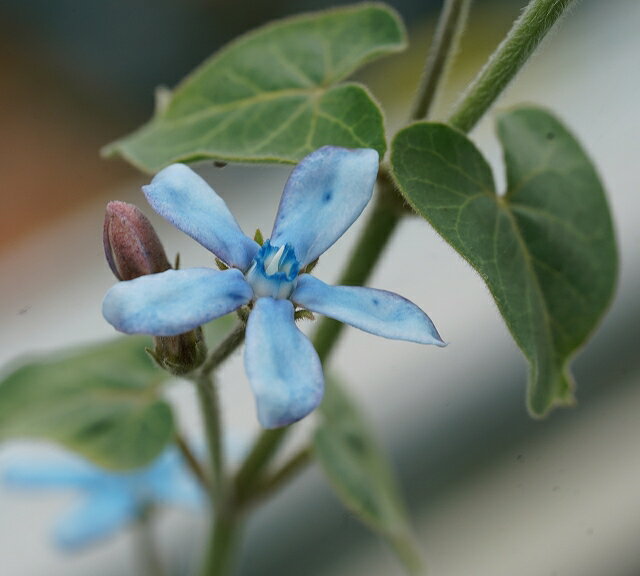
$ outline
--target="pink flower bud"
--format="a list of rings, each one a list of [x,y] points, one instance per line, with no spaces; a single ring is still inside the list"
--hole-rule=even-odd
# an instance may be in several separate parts
[[[136,206],[121,201],[113,201],[108,203],[105,215],[103,234],[103,239],[106,258],[113,273],[120,280],[130,280],[140,276],[162,272],[171,268],[163,247],[151,223]]]
[[[103,239],[106,258],[113,273],[119,280],[128,281],[141,276],[163,272],[171,268],[163,247],[151,223],[136,206],[121,201],[112,201],[107,204],[104,223]],[[184,375],[194,370],[202,364],[207,352],[201,328],[171,337],[154,337],[154,350],[147,350],[160,367],[175,375]]]

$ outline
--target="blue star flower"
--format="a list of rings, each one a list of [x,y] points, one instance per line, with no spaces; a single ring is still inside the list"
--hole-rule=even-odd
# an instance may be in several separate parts
[[[54,539],[57,546],[68,551],[77,550],[116,533],[119,529],[136,520],[150,505],[167,504],[176,504],[198,509],[206,502],[205,495],[193,477],[185,467],[181,455],[174,449],[168,449],[148,467],[127,472],[110,472],[93,465],[77,456],[65,453],[37,457],[12,457],[4,467],[4,483],[10,487],[39,489],[76,490],[83,494],[82,500],[58,521],[54,530]]]
[[[172,270],[119,283],[108,292],[103,303],[103,315],[118,331],[168,336],[185,332],[245,305],[252,307],[246,329],[245,368],[256,399],[259,420],[264,428],[275,428],[295,422],[310,413],[321,401],[324,385],[321,364],[312,344],[296,326],[294,320],[296,306],[325,315],[376,335],[426,344],[444,345],[430,318],[411,302],[393,293],[364,287],[329,286],[303,271],[327,250],[356,220],[370,200],[378,171],[378,153],[371,149],[350,150],[326,146],[306,156],[290,175],[282,196],[271,237],[261,246],[243,233],[222,199],[195,173],[185,165],[175,164],[161,171],[143,191],[155,211],[209,250],[230,268],[222,271],[205,268]]]

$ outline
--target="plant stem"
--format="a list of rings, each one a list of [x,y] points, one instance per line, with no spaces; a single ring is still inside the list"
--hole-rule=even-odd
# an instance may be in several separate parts
[[[256,484],[258,484],[262,477],[261,475],[264,468],[278,448],[288,429],[288,427],[269,430],[264,430],[257,439],[252,449],[239,470],[236,475],[235,482],[235,493],[239,501],[243,501],[249,495]]]
[[[203,488],[210,493],[211,489],[210,481],[199,460],[194,454],[183,436],[178,432],[176,432],[175,439],[177,445],[186,463]]]
[[[202,569],[201,576],[222,576],[228,574],[232,560],[236,529],[236,519],[234,514],[233,503],[226,476],[221,423],[217,391],[215,383],[209,374],[201,372],[195,381],[204,422],[211,469],[210,495],[211,499],[211,526]],[[235,345],[228,348],[233,349],[242,341],[241,337]]]
[[[427,117],[436,95],[438,87],[441,85],[452,57],[455,53],[466,22],[471,0],[445,0],[439,19],[435,33],[427,58],[420,86],[411,116],[412,120],[419,120]]]
[[[233,515],[220,510],[216,513],[212,528],[212,532],[209,545],[206,550],[205,560],[201,573],[202,576],[227,576],[231,571],[234,558],[234,554],[239,537],[240,526],[237,518]]]
[[[531,0],[522,14],[515,22],[508,34],[470,85],[465,94],[457,104],[448,121],[453,126],[465,132],[469,132],[487,111],[532,54],[542,40],[571,4],[575,0]]]
[[[226,481],[225,476],[223,442],[217,391],[214,382],[211,377],[206,374],[200,374],[195,381],[200,406],[204,424],[211,471],[210,494],[212,501],[216,506],[220,506],[224,498]]]
[[[265,498],[272,493],[281,488],[309,465],[313,460],[313,448],[310,446],[306,446],[293,455],[289,460],[267,478],[255,486],[254,490],[249,494],[243,496],[239,494],[238,499],[239,506],[243,507]]]
[[[244,340],[246,328],[245,322],[240,322],[234,329],[210,354],[199,370],[199,374],[206,375],[210,374],[237,349]]]

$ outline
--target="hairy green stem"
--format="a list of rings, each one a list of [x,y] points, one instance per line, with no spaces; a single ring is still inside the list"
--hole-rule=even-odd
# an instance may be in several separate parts
[[[411,115],[412,120],[419,120],[427,117],[436,95],[438,87],[441,85],[453,56],[456,52],[459,41],[466,22],[471,0],[445,0],[427,58],[418,94]]]
[[[213,350],[200,368],[199,373],[205,375],[210,374],[237,349],[244,340],[246,328],[245,322],[240,322],[228,336]]]
[[[206,550],[204,563],[201,572],[201,576],[226,576],[231,573],[233,565],[235,550],[239,539],[240,525],[238,518],[233,514],[220,510],[216,512],[213,522],[211,537],[208,546]]]
[[[297,452],[277,470],[257,484],[250,494],[238,495],[239,506],[244,507],[250,504],[254,504],[258,501],[262,500],[281,488],[309,465],[313,460],[313,448],[310,446],[305,446]]]
[[[522,67],[546,35],[575,0],[532,0],[521,15],[515,22],[508,34],[470,85],[466,92],[455,107],[448,121],[453,126],[468,133],[482,117]]]
[[[206,492],[210,492],[211,488],[209,479],[200,462],[196,456],[193,453],[184,437],[178,432],[175,433],[175,442],[183,457],[186,463],[192,472]]]
[[[235,493],[239,501],[245,500],[251,492],[254,487],[261,481],[263,470],[277,450],[288,429],[288,427],[269,430],[264,430],[257,439],[251,451],[238,471],[235,480]]]
[[[216,506],[223,498],[226,484],[224,461],[224,448],[222,438],[222,428],[220,420],[220,412],[216,385],[211,373],[238,348],[244,340],[246,328],[245,322],[240,322],[228,336],[214,349],[200,369],[192,377],[197,389],[200,407],[204,423],[211,470],[210,494]],[[181,446],[179,441],[179,446],[196,475],[202,480],[207,478],[196,468],[197,460],[191,458],[188,449],[185,453],[186,445]]]
[[[200,469],[198,461],[193,456],[187,446],[178,439],[178,445],[195,475],[208,490],[212,504],[210,533],[201,572],[202,576],[221,576],[228,573],[233,552],[232,544],[235,539],[235,528],[236,520],[234,515],[232,495],[229,490],[231,486],[226,476],[224,446],[217,389],[211,373],[218,367],[237,349],[244,340],[247,323],[241,321],[235,328],[210,354],[200,369],[190,376],[196,386],[205,431],[210,467],[210,478]]]
[[[212,377],[202,371],[195,380],[205,429],[211,469],[210,495],[211,499],[211,526],[201,573],[204,576],[222,576],[228,573],[232,561],[235,520],[231,497],[226,476],[224,451],[217,390]]]
[[[204,425],[211,472],[210,495],[213,503],[218,507],[224,498],[225,484],[225,461],[217,389],[212,378],[205,374],[201,374],[195,382]]]

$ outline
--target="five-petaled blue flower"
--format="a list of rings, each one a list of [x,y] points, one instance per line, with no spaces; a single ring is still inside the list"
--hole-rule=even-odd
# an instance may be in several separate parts
[[[103,315],[118,331],[168,336],[185,332],[245,305],[252,306],[246,329],[245,368],[256,399],[259,421],[265,429],[283,426],[303,418],[320,403],[324,385],[321,364],[312,344],[293,322],[296,306],[325,315],[376,335],[426,344],[444,345],[429,317],[412,303],[394,293],[363,287],[329,286],[307,273],[300,273],[330,247],[354,222],[370,200],[378,171],[378,153],[371,149],[350,150],[326,146],[306,156],[290,175],[282,196],[271,237],[261,246],[244,234],[224,202],[201,178],[185,165],[175,164],[161,171],[143,191],[154,210],[209,250],[230,268],[222,271],[205,268],[172,270],[119,283],[107,293],[103,306]]]
[[[63,453],[37,457],[16,457],[9,459],[3,471],[4,483],[11,487],[39,489],[76,490],[82,493],[84,497],[72,510],[59,519],[54,529],[54,539],[57,546],[66,550],[76,550],[106,538],[137,519],[150,505],[175,504],[199,510],[206,501],[206,496],[194,478],[188,471],[179,452],[174,449],[168,449],[150,465],[144,468],[127,472],[112,472],[104,470],[74,455]]]

